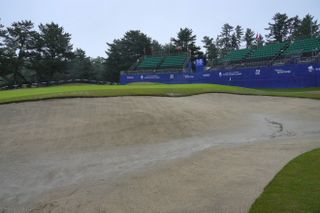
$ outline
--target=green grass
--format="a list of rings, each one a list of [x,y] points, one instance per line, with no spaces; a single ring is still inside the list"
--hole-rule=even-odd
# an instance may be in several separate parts
[[[251,89],[238,87],[209,84],[174,84],[170,85],[166,84],[143,84],[121,85],[99,85],[81,84],[79,85],[68,85],[37,88],[18,89],[14,90],[0,91],[0,104],[6,103],[45,99],[58,98],[83,97],[103,97],[126,96],[185,96],[206,93],[227,93],[236,94],[259,95],[279,96],[296,97],[320,99],[320,88],[289,90],[269,90]]]
[[[270,213],[268,212],[277,213],[292,212],[296,213],[315,212],[320,213],[320,149],[317,149],[310,152],[308,152],[299,156],[287,164],[266,187],[261,195],[252,206],[249,212],[252,213]]]

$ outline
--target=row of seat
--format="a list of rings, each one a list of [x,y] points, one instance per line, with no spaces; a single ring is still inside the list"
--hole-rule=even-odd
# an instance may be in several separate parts
[[[281,43],[275,43],[266,45],[259,48],[250,55],[248,59],[254,59],[267,58],[271,58],[279,54],[281,50],[283,50],[288,44],[288,42],[285,42]]]
[[[314,52],[320,50],[320,38],[314,37],[316,38],[309,38],[296,40],[290,44],[288,41],[280,43],[273,43],[262,46],[256,49],[257,50],[251,49],[242,49],[233,51],[228,54],[223,58],[223,62],[233,62],[245,60],[269,59],[279,55],[290,56],[290,55]]]
[[[188,56],[188,54],[186,53],[181,53],[181,54],[169,56],[146,56],[140,61],[136,67],[136,69],[157,69],[176,68],[182,68]]]
[[[291,44],[288,48],[284,53],[284,55],[291,55],[301,53],[306,53],[318,51],[320,50],[320,38],[306,38],[308,39],[303,39],[297,40]]]
[[[156,67],[162,62],[163,58],[164,57],[154,56],[155,57],[150,56],[146,56],[142,61],[142,62],[138,64],[138,68],[148,68],[146,69]]]
[[[230,53],[225,56],[223,60],[226,62],[233,61],[237,61],[241,60],[245,58],[247,58],[248,54],[249,56],[253,50],[251,49],[241,49],[239,50],[230,52]]]

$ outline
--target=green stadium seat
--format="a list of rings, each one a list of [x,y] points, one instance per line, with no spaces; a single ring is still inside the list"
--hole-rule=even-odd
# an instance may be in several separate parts
[[[188,57],[188,54],[186,53],[182,53],[180,54],[168,56],[147,56],[143,57],[141,61],[138,64],[135,69],[138,70],[155,70],[173,68],[182,68],[186,61]]]
[[[169,68],[182,68],[185,63],[188,56],[188,54],[186,53],[182,53],[182,54],[170,56],[166,56],[160,66],[160,69]]]
[[[320,50],[320,38],[316,38],[315,37],[311,38],[308,38],[295,40],[284,53],[284,55],[288,56],[291,55],[307,53],[318,51]]]
[[[141,62],[137,65],[137,69],[156,69],[159,65],[162,62],[163,58],[162,56],[145,56]]]
[[[251,54],[252,50],[250,49],[239,49],[241,50],[236,50],[231,52],[228,54],[223,58],[223,62],[234,62],[244,60]]]
[[[258,48],[250,55],[249,59],[254,60],[272,58],[281,54],[282,54],[282,52],[289,44],[288,42],[284,42],[282,43],[274,43],[265,45]]]

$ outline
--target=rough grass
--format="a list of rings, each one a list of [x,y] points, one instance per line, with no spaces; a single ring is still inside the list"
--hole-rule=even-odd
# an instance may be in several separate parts
[[[287,90],[271,90],[253,89],[230,86],[209,84],[143,84],[121,85],[98,85],[83,84],[79,85],[71,85],[55,86],[39,88],[32,88],[0,91],[0,104],[25,101],[58,98],[83,97],[98,97],[131,96],[185,96],[206,93],[225,93],[236,94],[259,95],[277,96],[296,97],[320,99],[320,88],[299,89]]]
[[[252,213],[267,213],[271,212],[275,213],[292,212],[298,213],[307,212],[320,212],[320,149],[317,149],[299,156],[287,164],[266,187],[261,195],[252,206],[249,212]]]

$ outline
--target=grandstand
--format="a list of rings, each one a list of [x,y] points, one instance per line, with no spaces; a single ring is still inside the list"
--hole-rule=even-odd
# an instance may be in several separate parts
[[[272,64],[276,60],[280,60],[287,59],[293,56],[309,57],[313,55],[318,54],[320,49],[320,38],[315,37],[311,38],[299,39],[291,42],[287,41],[280,43],[272,43],[261,46],[257,48],[245,49],[235,50],[228,53],[222,60],[224,65],[233,64],[240,64],[249,67],[253,65],[261,65]],[[262,62],[260,63],[252,63],[254,62]],[[285,63],[285,61],[282,62]]]
[[[145,56],[139,59],[138,62],[133,65],[133,66],[128,70],[132,72],[137,71],[161,71],[169,69],[177,69],[181,70],[185,68],[187,64],[190,60],[190,57],[188,53],[179,53],[179,54],[164,56]]]
[[[300,39],[293,42],[284,53],[285,56],[295,55],[300,54],[304,54],[308,53],[317,52],[320,50],[320,38],[308,38],[304,39]]]
[[[188,53],[181,53],[173,55],[161,56],[146,56],[142,57],[127,71],[122,72],[120,78],[120,84],[126,84],[136,82],[146,82],[169,83],[181,84],[184,83],[211,83],[246,87],[253,88],[293,88],[316,87],[320,86],[320,37],[313,37],[278,43],[271,43],[251,48],[242,49],[231,51],[218,61],[207,63],[214,65],[210,67],[206,67],[203,59],[199,58],[193,61]]]
[[[213,69],[230,68],[238,67],[254,67],[265,66],[275,64],[286,64],[292,56],[301,56],[302,60],[304,56],[309,57],[319,53],[320,47],[320,38],[317,37],[301,39],[293,41],[287,41],[280,43],[271,43],[257,47],[242,49],[231,51],[221,59],[217,65],[211,68]],[[185,52],[175,54],[173,55],[150,55],[141,57],[129,70],[130,73],[137,72],[141,73],[151,71],[155,72],[187,70],[192,72],[192,69],[186,69],[190,61],[190,55]]]

